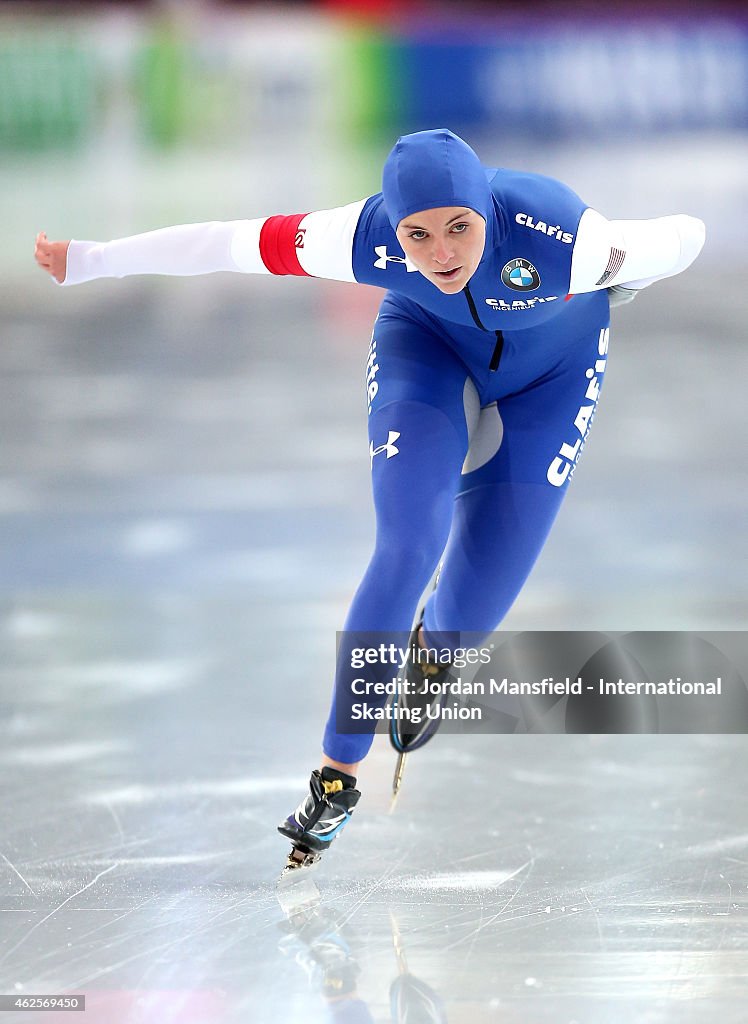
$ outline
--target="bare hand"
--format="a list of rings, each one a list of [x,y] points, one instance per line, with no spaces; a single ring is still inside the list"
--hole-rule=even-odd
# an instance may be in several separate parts
[[[60,241],[50,242],[44,232],[40,232],[36,237],[35,258],[39,266],[61,283],[65,280],[67,268],[67,254],[70,241]]]

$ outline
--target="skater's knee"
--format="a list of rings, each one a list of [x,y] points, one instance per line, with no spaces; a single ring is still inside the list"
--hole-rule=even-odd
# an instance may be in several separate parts
[[[408,580],[414,580],[414,586],[420,585],[422,590],[427,584],[437,565],[443,550],[443,544],[424,534],[417,534],[406,539],[396,538],[378,542],[373,560],[376,564],[377,577],[384,586],[388,580],[401,587]]]

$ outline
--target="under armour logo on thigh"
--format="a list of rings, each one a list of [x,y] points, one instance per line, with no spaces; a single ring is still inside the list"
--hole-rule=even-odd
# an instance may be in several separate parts
[[[375,448],[372,440],[370,442],[370,455],[372,467],[374,456],[385,451],[387,460],[388,459],[398,454],[400,450],[392,443],[400,437],[400,432],[393,431],[389,431],[388,438],[386,443]]]

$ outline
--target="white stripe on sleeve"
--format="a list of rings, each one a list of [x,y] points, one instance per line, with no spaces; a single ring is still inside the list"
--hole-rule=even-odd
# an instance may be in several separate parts
[[[304,232],[303,245],[295,250],[303,270],[311,276],[349,282],[355,282],[353,267],[353,239],[360,215],[367,200],[366,199],[338,208],[310,213],[300,222],[299,229]]]
[[[237,268],[244,273],[271,274],[261,259],[260,250],[260,232],[268,217],[237,222],[230,247],[230,255]]]

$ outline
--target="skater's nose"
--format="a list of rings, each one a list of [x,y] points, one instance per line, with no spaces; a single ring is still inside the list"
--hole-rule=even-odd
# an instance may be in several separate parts
[[[432,259],[437,263],[441,265],[445,265],[453,259],[454,255],[454,248],[449,244],[447,239],[442,239],[436,238],[434,242],[432,250]]]

